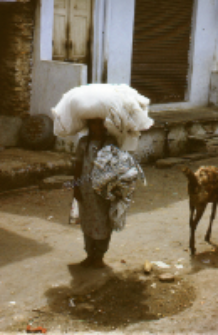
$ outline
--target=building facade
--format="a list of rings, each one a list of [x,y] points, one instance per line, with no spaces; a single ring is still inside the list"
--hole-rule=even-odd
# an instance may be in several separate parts
[[[151,99],[151,109],[158,111],[165,109],[176,109],[207,105],[211,102],[218,105],[218,82],[217,78],[218,66],[218,0],[142,0],[15,0],[0,0],[1,27],[0,32],[0,60],[3,65],[0,70],[1,79],[1,86],[0,113],[5,115],[46,114],[51,116],[50,110],[60,99],[63,93],[76,86],[91,83],[127,83]]]

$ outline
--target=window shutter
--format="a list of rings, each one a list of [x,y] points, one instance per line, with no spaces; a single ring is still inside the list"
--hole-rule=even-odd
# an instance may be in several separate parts
[[[190,44],[191,26],[193,7],[193,0],[136,0],[134,34],[133,45],[132,74],[131,85],[135,88],[142,94],[150,98],[152,103],[162,103],[169,102],[184,101],[187,87],[187,78],[189,62],[188,60]]]

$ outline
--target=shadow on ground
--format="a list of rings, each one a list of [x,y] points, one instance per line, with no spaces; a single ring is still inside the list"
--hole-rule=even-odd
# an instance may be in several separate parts
[[[49,252],[53,249],[47,245],[43,243],[38,243],[34,240],[26,238],[8,230],[0,228],[0,267],[7,265],[7,264],[17,262],[27,258],[37,257]]]
[[[195,256],[191,257],[191,264],[192,268],[191,273],[196,273],[207,268],[218,268],[218,245],[210,243],[213,247],[213,250],[211,251],[207,251],[199,253],[198,252]]]
[[[72,199],[72,190],[64,189],[60,189],[42,190],[35,187],[34,188],[30,188],[14,190],[9,192],[4,193],[0,193],[0,211],[16,215],[20,215],[30,217],[35,217],[64,225],[69,225],[69,216],[71,207]]]
[[[0,193],[0,211],[12,214],[19,215],[21,214],[27,216],[36,217],[65,225],[68,225],[72,199],[72,190],[64,189],[44,190],[35,188],[29,189],[27,188],[4,193]],[[129,214],[150,212],[161,207],[166,207],[171,205],[176,202],[183,200],[187,198],[187,184],[185,178],[179,168],[175,168],[166,170],[159,170],[149,165],[144,169],[148,185],[146,188],[139,182],[133,198],[133,202],[128,212]],[[187,206],[187,216],[188,214],[188,204]],[[74,224],[73,228],[78,228]]]
[[[189,286],[187,282],[180,281],[179,286],[176,279],[174,283],[162,283],[157,279],[158,274],[147,277],[140,278],[140,273],[124,275],[115,275],[110,267],[101,270],[87,269],[82,269],[79,265],[73,264],[68,267],[73,279],[70,287],[62,286],[51,288],[45,292],[49,308],[47,323],[44,318],[44,323],[48,329],[55,328],[54,314],[57,321],[58,319],[57,315],[62,315],[62,323],[61,330],[65,331],[64,324],[72,324],[74,330],[102,330],[107,331],[113,329],[120,329],[124,328],[128,325],[146,321],[157,320],[160,318],[176,314],[189,307],[190,307],[195,297],[193,288]],[[54,316],[49,316],[49,313]]]
[[[69,221],[69,216],[73,194],[71,189],[57,189],[47,190],[39,189],[33,188],[16,190],[4,193],[0,193],[0,210],[8,213],[22,215],[37,217],[44,219],[48,219],[52,222],[61,223],[59,224],[67,225]],[[182,166],[176,166],[169,169],[158,169],[151,165],[144,165],[143,167],[148,185],[145,188],[139,181],[138,183],[129,212],[129,214],[138,213],[144,213],[153,211],[159,208],[167,207],[179,201],[188,199],[187,188],[187,180],[181,170]],[[200,165],[217,165],[218,161],[217,157],[189,163],[188,161],[187,164],[194,172]],[[187,202],[187,223],[188,221],[189,208]],[[73,228],[77,228],[74,224]]]

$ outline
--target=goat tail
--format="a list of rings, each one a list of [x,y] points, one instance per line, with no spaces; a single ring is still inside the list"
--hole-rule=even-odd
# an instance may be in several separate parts
[[[187,178],[191,186],[194,187],[198,186],[198,181],[196,176],[193,171],[189,168],[188,167],[184,167],[182,170],[182,171]]]

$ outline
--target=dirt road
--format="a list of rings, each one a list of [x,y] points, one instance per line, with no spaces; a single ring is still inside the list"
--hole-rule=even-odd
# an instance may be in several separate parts
[[[58,331],[62,332],[117,331],[125,333],[144,332],[159,333],[180,333],[189,332],[218,334],[218,292],[217,287],[218,265],[218,249],[203,241],[210,215],[209,206],[197,230],[196,239],[197,255],[191,259],[188,248],[189,235],[187,184],[179,166],[166,170],[159,170],[151,166],[146,166],[144,170],[148,183],[147,187],[140,186],[135,194],[134,201],[128,215],[126,228],[121,233],[114,232],[109,250],[105,259],[108,266],[102,270],[84,269],[77,264],[86,256],[83,250],[83,238],[79,226],[68,225],[68,216],[72,196],[70,190],[41,190],[33,188],[0,195],[0,330],[5,332],[14,331],[25,331],[27,325],[45,327],[51,333]],[[150,276],[143,273],[143,265],[146,260],[155,262],[162,261],[168,268],[163,268],[154,264]],[[218,165],[218,157],[189,164],[194,170],[201,165]],[[173,274],[175,279],[171,284],[159,281],[159,275],[166,272]],[[218,244],[218,225],[215,221],[212,234],[213,243]]]

